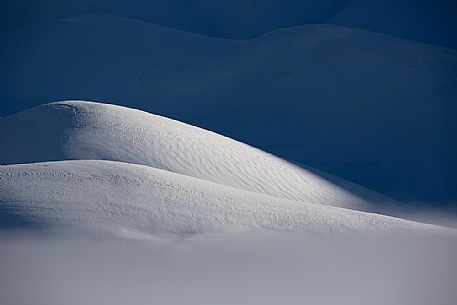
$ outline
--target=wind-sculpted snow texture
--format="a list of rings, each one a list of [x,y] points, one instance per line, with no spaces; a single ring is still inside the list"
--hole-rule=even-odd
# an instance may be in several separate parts
[[[309,170],[301,168],[270,154],[223,136],[173,120],[141,111],[113,105],[75,101],[66,101],[39,106],[0,121],[0,146],[9,148],[0,151],[0,164],[26,163],[57,160],[84,159],[110,160],[145,165],[221,184],[276,197],[312,203],[369,211],[377,211],[400,204],[394,201],[358,186],[346,182],[345,189],[337,185],[342,182],[325,179]]]
[[[79,101],[67,101],[42,105],[3,119],[0,124],[0,146],[9,148],[1,150],[0,157],[1,166],[0,219],[8,220],[3,226],[62,226],[66,229],[76,226],[79,230],[91,233],[104,232],[110,235],[123,234],[139,236],[157,233],[208,233],[258,229],[267,229],[300,232],[332,232],[402,230],[428,229],[434,227],[389,217],[344,209],[338,207],[369,211],[399,203],[352,184],[343,189],[331,181],[250,146],[199,128],[149,113],[114,105]],[[39,161],[57,161],[44,163]]]
[[[434,226],[421,224],[379,215],[282,199],[245,191],[182,175],[141,165],[136,165],[110,161],[87,160],[1,166],[0,181],[3,189],[0,195],[1,212],[14,215],[30,226],[38,226],[94,234],[107,234],[114,237],[146,237],[150,234],[170,233],[181,234],[232,232],[247,230],[278,230],[296,232],[322,233],[335,232],[399,232],[433,230]]]
[[[456,121],[457,111],[457,54],[455,50],[423,44],[373,32],[332,25],[310,25],[278,30],[250,40],[217,39],[179,31],[157,25],[109,15],[88,15],[35,25],[0,35],[0,115],[8,115],[32,106],[58,100],[81,99],[111,102],[148,111],[208,129],[252,145],[286,159],[331,173],[401,201],[447,203],[457,200],[457,180],[451,168],[457,167]]]

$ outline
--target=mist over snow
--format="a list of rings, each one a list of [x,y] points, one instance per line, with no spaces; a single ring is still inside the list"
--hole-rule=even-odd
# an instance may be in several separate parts
[[[374,305],[395,304],[427,305],[432,304],[453,305],[457,296],[455,286],[457,273],[455,259],[457,252],[455,239],[400,238],[394,239],[372,238],[368,239],[338,238],[323,239],[304,235],[270,233],[266,234],[228,234],[220,236],[194,237],[178,240],[158,239],[145,243],[134,243],[108,244],[82,238],[64,239],[56,237],[52,239],[28,235],[1,237],[0,266],[2,273],[0,280],[0,301],[4,304],[68,305],[79,304],[149,304],[153,303],[178,304],[301,304],[305,303],[322,304]]]
[[[177,305],[187,299],[196,304],[217,302],[230,304],[242,302],[268,304],[282,300],[288,304],[299,304],[303,299],[328,305],[338,300],[344,304],[379,304],[401,300],[401,304],[452,304],[455,294],[452,288],[455,273],[447,267],[454,262],[456,230],[367,212],[375,210],[391,213],[404,204],[335,177],[315,173],[247,145],[193,126],[141,111],[113,105],[79,101],[66,101],[38,106],[2,120],[2,147],[9,147],[1,153],[0,180],[0,240],[2,247],[0,254],[1,280],[0,301],[7,304],[120,303],[130,300],[135,304],[145,304],[152,300]]]

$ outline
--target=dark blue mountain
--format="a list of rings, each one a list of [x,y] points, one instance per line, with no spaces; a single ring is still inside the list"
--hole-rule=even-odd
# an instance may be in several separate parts
[[[117,15],[154,23],[195,33],[217,37],[244,39],[252,38],[275,29],[306,24],[329,23],[355,27],[385,33],[399,37],[453,48],[457,48],[457,2],[453,0],[234,0],[228,1],[214,0],[80,0],[2,0],[0,4],[0,32],[6,32],[34,24],[87,14],[102,13]]]

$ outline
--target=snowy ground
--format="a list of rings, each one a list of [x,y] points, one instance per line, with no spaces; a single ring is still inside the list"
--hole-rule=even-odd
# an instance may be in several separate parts
[[[263,228],[302,232],[377,231],[401,229],[416,229],[427,226],[378,215],[353,211],[375,212],[394,215],[406,205],[335,177],[293,164],[247,145],[202,129],[141,111],[113,105],[79,101],[68,101],[43,105],[0,120],[0,143],[5,148],[0,153],[2,191],[0,195],[0,212],[5,220],[12,214],[20,222],[47,225],[79,225],[80,229],[97,224],[109,232],[138,230],[146,235],[161,232],[181,233],[238,231],[243,228]]]
[[[402,207],[401,203],[343,180],[292,164],[286,161],[245,144],[193,126],[141,111],[113,105],[76,101],[67,101],[44,105],[23,112],[0,121],[0,145],[9,148],[0,151],[0,164],[12,164],[81,159],[109,160],[135,164],[140,164],[220,184],[276,197],[326,205],[343,207],[366,211],[388,210],[393,207]]]
[[[60,226],[64,229],[73,228],[84,231],[97,230],[112,236],[135,234],[151,235],[164,232],[177,234],[210,233],[265,229],[301,232],[351,232],[419,230],[435,230],[434,226],[428,226],[384,216],[353,211],[387,211],[403,204],[347,182],[345,188],[341,187],[342,180],[323,178],[313,172],[231,139],[179,122],[144,112],[114,105],[77,101],[67,101],[40,106],[4,119],[0,133],[2,146],[9,148],[0,152],[2,191],[0,195],[0,211],[5,219],[14,214],[15,220],[4,226]]]
[[[0,123],[1,150],[0,183],[0,304],[147,304],[153,303],[180,304],[302,304],[306,302],[314,304],[422,304],[451,305],[456,298],[456,230],[367,212],[393,209],[403,204],[336,177],[293,164],[245,144],[193,126],[141,111],[113,105],[78,101],[68,101],[43,105],[3,119]]]
[[[2,184],[2,191],[0,195],[0,210],[5,218],[11,214],[16,216],[18,220],[6,227],[16,226],[54,228],[79,232],[98,233],[113,237],[131,237],[163,233],[188,234],[260,230],[266,229],[283,231],[320,233],[331,232],[356,232],[365,233],[433,231],[439,228],[384,216],[327,206],[305,201],[292,201],[253,192],[249,192],[149,167],[108,161],[65,161],[59,162],[2,166],[0,180]],[[313,189],[307,190],[313,196]]]

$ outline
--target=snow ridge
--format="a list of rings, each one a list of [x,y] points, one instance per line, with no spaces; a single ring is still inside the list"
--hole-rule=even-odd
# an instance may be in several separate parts
[[[146,166],[109,161],[93,160],[79,160],[4,166],[1,169],[0,180],[4,189],[0,195],[1,209],[23,216],[29,225],[45,225],[78,232],[102,234],[117,237],[147,236],[151,234],[195,234],[260,230],[277,230],[295,232],[320,233],[343,232],[384,232],[433,230],[434,226],[421,224],[379,215],[282,199],[242,190]]]
[[[428,230],[436,227],[385,216],[356,211],[348,209],[368,210],[376,208],[380,201],[392,204],[397,203],[375,193],[351,184],[345,189],[318,175],[257,149],[223,136],[173,120],[141,111],[113,105],[79,101],[63,101],[40,106],[0,120],[0,146],[9,148],[0,151],[0,162],[7,165],[0,167],[0,220],[14,216],[18,223],[30,227],[49,227],[85,233],[136,238],[165,233],[182,234],[228,232],[244,230],[277,230],[297,232],[371,232]],[[11,225],[11,220],[0,225],[5,228]]]
[[[265,152],[242,143],[206,130],[152,114],[119,106],[97,103],[74,101],[67,101],[44,105],[5,119],[0,132],[0,144],[10,149],[0,152],[0,163],[6,164],[40,162],[57,160],[82,159],[110,160],[136,164],[141,164],[245,190],[282,198],[311,203],[342,207],[367,211],[374,211],[381,205],[399,203],[355,185],[349,185],[347,190],[331,182],[308,170],[299,167]],[[28,126],[24,130],[18,126]]]

